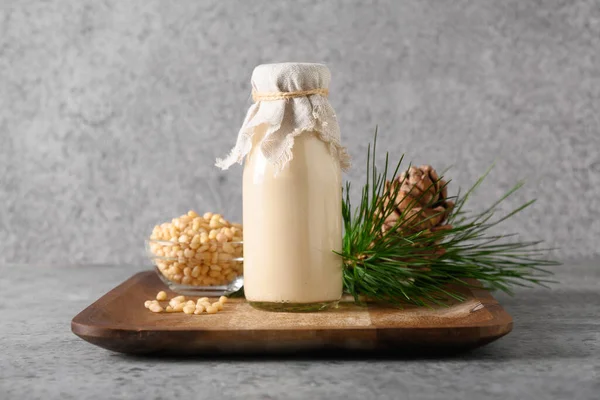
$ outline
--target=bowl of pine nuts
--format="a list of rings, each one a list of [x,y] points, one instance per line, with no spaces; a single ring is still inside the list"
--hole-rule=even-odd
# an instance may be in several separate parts
[[[205,213],[202,217],[193,211],[189,212],[168,222],[155,226],[149,239],[146,240],[146,248],[149,258],[153,263],[160,278],[172,291],[182,294],[197,296],[207,296],[211,297],[230,294],[240,289],[243,285],[243,230],[240,224],[231,223],[218,214]]]

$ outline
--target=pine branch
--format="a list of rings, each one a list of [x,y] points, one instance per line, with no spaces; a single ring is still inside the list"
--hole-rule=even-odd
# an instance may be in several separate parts
[[[426,229],[414,232],[413,226],[418,214],[400,218],[392,229],[384,230],[384,223],[393,211],[403,178],[399,180],[400,184],[388,186],[385,182],[397,179],[402,162],[402,156],[389,176],[389,154],[386,154],[384,169],[380,172],[375,163],[377,136],[376,130],[373,145],[368,147],[366,182],[362,188],[359,206],[353,211],[350,199],[351,183],[346,184],[342,210],[345,231],[341,255],[344,260],[344,287],[358,302],[362,296],[399,305],[406,303],[420,305],[443,304],[448,297],[461,300],[463,296],[447,287],[449,283],[467,286],[470,279],[477,279],[486,289],[497,289],[511,294],[513,286],[545,285],[551,282],[548,278],[551,273],[545,268],[560,264],[545,258],[545,251],[536,247],[541,243],[533,241],[506,242],[512,235],[491,235],[491,229],[529,207],[535,201],[530,201],[496,219],[499,205],[524,185],[521,181],[485,210],[475,214],[464,210],[471,195],[479,187],[492,169],[486,171],[465,194],[457,196],[454,209],[448,217],[449,227],[438,231]],[[421,224],[437,215],[419,219]]]

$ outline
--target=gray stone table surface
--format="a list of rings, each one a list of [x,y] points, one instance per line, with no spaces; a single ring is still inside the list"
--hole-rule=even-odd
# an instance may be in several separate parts
[[[210,399],[226,398],[263,399],[292,398],[304,399],[337,398],[483,399],[487,398],[552,399],[598,399],[600,392],[600,259],[584,263],[567,263],[559,268],[556,277],[561,283],[549,289],[537,288],[519,290],[515,297],[496,294],[514,318],[515,324],[511,334],[487,346],[463,355],[451,357],[353,357],[312,359],[308,357],[188,359],[143,358],[120,355],[88,344],[70,332],[70,319],[90,303],[141,268],[93,265],[63,267],[34,265],[0,265],[0,399],[88,399],[128,398],[137,399],[191,398]]]

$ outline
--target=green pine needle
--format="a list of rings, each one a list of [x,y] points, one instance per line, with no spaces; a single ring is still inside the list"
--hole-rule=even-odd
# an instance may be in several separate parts
[[[378,171],[375,160],[377,129],[373,145],[369,145],[367,156],[367,179],[361,191],[360,205],[353,212],[350,200],[351,183],[346,183],[342,211],[345,230],[341,255],[344,261],[344,289],[359,302],[362,297],[391,303],[401,306],[406,303],[424,306],[447,304],[448,299],[465,300],[458,291],[449,288],[448,284],[470,286],[473,278],[477,280],[487,289],[495,289],[510,293],[513,286],[545,285],[551,282],[548,278],[551,273],[544,268],[560,264],[545,258],[546,250],[537,248],[540,242],[507,241],[512,235],[491,235],[490,229],[521,212],[535,201],[530,201],[497,218],[498,205],[524,185],[521,181],[484,211],[474,214],[463,210],[469,198],[490,172],[491,168],[463,195],[455,197],[455,206],[448,218],[451,229],[435,231],[424,230],[414,233],[397,234],[403,226],[414,226],[414,217],[401,217],[394,228],[382,233],[385,220],[393,212],[400,185],[386,186],[386,181],[393,181],[399,173],[403,158],[402,156],[390,175],[389,154],[386,154],[384,169]]]

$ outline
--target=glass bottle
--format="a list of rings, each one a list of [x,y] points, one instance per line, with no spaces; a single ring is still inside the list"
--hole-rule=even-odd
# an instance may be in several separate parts
[[[341,296],[343,287],[341,257],[335,253],[342,249],[342,194],[341,167],[347,167],[349,160],[339,141],[339,130],[334,112],[327,99],[330,77],[329,70],[322,64],[263,64],[255,69],[252,80],[255,103],[250,109],[234,151],[237,160],[245,155],[245,165],[243,175],[244,285],[246,298],[254,307],[274,311],[317,311],[336,305]]]

